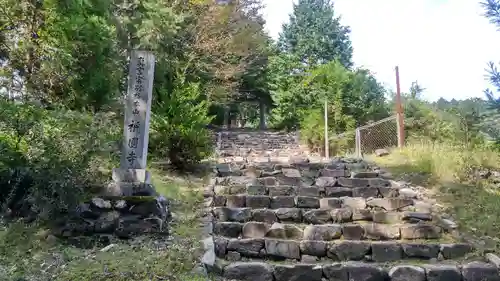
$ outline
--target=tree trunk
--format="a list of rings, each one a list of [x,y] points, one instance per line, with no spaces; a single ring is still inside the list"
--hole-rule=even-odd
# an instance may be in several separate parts
[[[230,125],[229,118],[230,117],[229,114],[229,108],[228,106],[224,106],[224,116],[223,127],[227,129],[229,129]]]
[[[265,105],[262,101],[260,102],[259,103],[259,108],[260,118],[259,127],[262,131],[263,130],[267,128],[265,116]]]

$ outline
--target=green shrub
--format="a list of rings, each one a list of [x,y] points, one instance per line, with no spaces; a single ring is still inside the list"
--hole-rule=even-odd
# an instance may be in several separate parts
[[[329,122],[328,126],[329,142],[329,147],[330,155],[342,155],[348,153],[352,153],[354,148],[354,132],[353,128],[354,123],[351,117],[346,115],[342,116],[339,120],[331,113],[329,113]],[[325,126],[324,117],[324,111],[320,109],[312,109],[306,115],[305,113],[300,125],[300,135],[303,142],[307,145],[310,150],[324,153],[324,130]]]
[[[106,114],[90,114],[74,112],[61,109],[53,110],[46,110],[34,105],[17,103],[0,98],[0,204],[11,209],[14,213],[20,215],[37,214],[44,218],[48,218],[62,211],[72,209],[87,191],[89,187],[103,183],[105,176],[100,170],[116,156],[111,148],[121,131],[114,122],[114,118]]]
[[[209,156],[212,152],[212,145],[213,141],[210,133],[206,126],[213,119],[207,115],[209,105],[207,101],[203,100],[199,85],[195,83],[190,83],[186,84],[180,83],[174,87],[173,92],[169,95],[164,93],[161,95],[169,98],[156,107],[151,120],[150,145],[150,151],[153,157],[163,159],[168,158],[174,167],[183,170]]]

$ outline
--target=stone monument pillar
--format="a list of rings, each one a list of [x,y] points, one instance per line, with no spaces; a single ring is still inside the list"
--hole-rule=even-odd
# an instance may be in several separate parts
[[[113,188],[110,188],[112,195],[124,196],[145,195],[156,195],[154,188],[150,185],[151,181],[151,174],[146,170],[147,160],[149,129],[149,125],[151,112],[152,92],[154,75],[155,57],[151,52],[134,50],[131,54],[129,69],[127,95],[125,101],[124,126],[124,137],[122,145],[120,168],[113,169]]]

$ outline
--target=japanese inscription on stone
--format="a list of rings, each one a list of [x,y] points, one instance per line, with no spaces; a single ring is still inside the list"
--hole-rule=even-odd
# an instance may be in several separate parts
[[[146,167],[148,144],[149,125],[151,109],[152,90],[154,74],[154,67],[155,59],[153,54],[145,51],[132,51],[129,68],[128,87],[125,108],[124,138],[121,162],[121,167],[128,169],[145,169]]]

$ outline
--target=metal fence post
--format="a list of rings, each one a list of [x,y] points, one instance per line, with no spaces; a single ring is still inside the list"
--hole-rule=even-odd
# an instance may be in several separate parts
[[[355,153],[358,158],[361,158],[361,137],[360,128],[357,128],[355,132]]]
[[[396,102],[395,107],[396,105],[397,121],[397,127],[398,147],[401,147],[400,148],[404,146],[404,137],[405,139],[404,133],[405,135],[404,128],[404,119],[402,103],[401,96],[400,86],[399,67],[397,66],[395,67],[396,81]]]
[[[398,112],[397,115],[396,121],[397,125],[397,131],[398,147],[400,148],[404,146],[404,122],[403,113]]]
[[[325,159],[328,160],[329,158],[329,145],[328,126],[328,103],[326,98],[325,97],[324,106],[324,123],[325,127],[324,129],[325,147]]]

